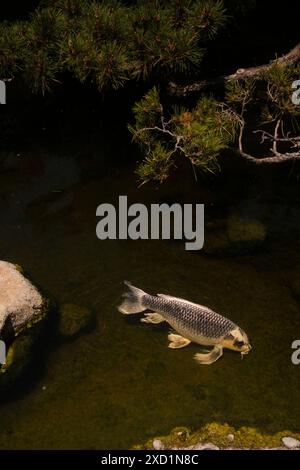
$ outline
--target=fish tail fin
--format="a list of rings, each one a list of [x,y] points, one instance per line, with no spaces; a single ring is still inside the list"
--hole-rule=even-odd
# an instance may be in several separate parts
[[[146,293],[140,289],[134,286],[128,281],[124,281],[124,284],[130,289],[122,295],[124,299],[122,303],[118,308],[119,311],[124,314],[133,314],[142,312],[148,308],[143,305],[143,298]]]

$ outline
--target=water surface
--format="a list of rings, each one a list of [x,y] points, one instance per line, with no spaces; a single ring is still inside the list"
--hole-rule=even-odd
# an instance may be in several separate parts
[[[43,372],[30,388],[16,399],[3,402],[0,407],[0,448],[73,449],[126,448],[149,437],[168,433],[173,427],[182,425],[197,428],[211,421],[226,422],[234,426],[254,426],[265,432],[273,433],[285,429],[299,431],[300,417],[299,397],[300,381],[300,367],[293,366],[290,359],[292,341],[299,336],[299,304],[291,294],[289,283],[291,271],[300,265],[299,245],[285,241],[269,244],[260,253],[230,257],[208,257],[203,254],[184,251],[184,244],[162,241],[99,241],[95,234],[96,221],[95,212],[100,202],[116,202],[119,194],[128,194],[131,202],[160,200],[160,190],[136,189],[136,181],[132,171],[120,169],[90,181],[82,179],[78,166],[72,159],[62,161],[53,157],[50,162],[33,165],[29,174],[11,172],[1,175],[1,258],[21,264],[35,281],[59,303],[69,302],[86,306],[94,311],[97,317],[97,329],[73,342],[57,344],[54,336]],[[246,330],[254,348],[242,361],[240,355],[229,351],[214,365],[200,366],[192,359],[198,348],[195,344],[180,350],[167,349],[168,327],[142,324],[138,318],[124,318],[116,309],[122,290],[122,279],[128,279],[150,293],[164,292],[204,304],[226,315]]]

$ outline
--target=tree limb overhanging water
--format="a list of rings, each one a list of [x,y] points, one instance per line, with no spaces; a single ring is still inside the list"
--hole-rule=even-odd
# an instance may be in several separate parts
[[[267,64],[246,68],[241,68],[232,74],[209,78],[187,85],[180,85],[173,82],[169,82],[169,93],[179,96],[186,96],[191,93],[205,90],[207,88],[211,88],[219,86],[223,86],[228,82],[237,80],[254,79],[259,79],[263,73],[271,69],[274,64],[283,65],[293,65],[300,61],[300,42],[294,47],[288,53],[274,60],[272,60]]]

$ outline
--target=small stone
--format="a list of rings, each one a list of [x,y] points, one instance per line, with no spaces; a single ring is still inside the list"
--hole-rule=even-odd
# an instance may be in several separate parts
[[[234,441],[234,435],[232,434],[228,434],[227,437],[228,440],[230,441]]]
[[[43,386],[42,389],[44,391],[48,388],[45,386]]]
[[[198,443],[191,448],[194,450],[220,450],[218,446],[217,446],[212,443],[208,443],[202,444],[203,443]]]
[[[156,450],[163,450],[165,447],[162,441],[158,439],[154,439],[153,442],[153,449]]]
[[[292,437],[284,437],[283,436],[282,441],[285,446],[286,447],[290,449],[296,449],[294,448],[300,447],[300,441]]]

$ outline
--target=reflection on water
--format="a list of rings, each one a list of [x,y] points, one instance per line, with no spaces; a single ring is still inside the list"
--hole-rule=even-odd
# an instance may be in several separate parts
[[[300,368],[291,364],[291,343],[299,334],[299,304],[291,294],[288,281],[292,269],[300,265],[299,245],[280,243],[254,255],[215,258],[185,251],[183,244],[158,241],[98,241],[95,232],[96,222],[95,209],[102,202],[117,202],[118,194],[127,194],[132,202],[155,202],[161,198],[160,190],[138,189],[132,171],[116,171],[114,175],[89,182],[80,182],[75,166],[70,162],[56,171],[45,170],[28,179],[14,173],[2,174],[0,196],[2,215],[0,257],[23,265],[33,279],[60,303],[71,302],[92,308],[97,316],[97,329],[73,342],[58,344],[51,349],[43,374],[31,389],[14,400],[3,403],[0,408],[0,448],[126,448],[151,436],[168,433],[172,427],[183,425],[198,427],[215,420],[236,426],[249,425],[271,433],[284,429],[299,430],[300,418],[299,398]],[[192,357],[198,348],[194,345],[180,350],[167,349],[167,327],[142,324],[137,317],[125,318],[116,309],[122,290],[122,279],[127,279],[150,293],[164,292],[204,304],[228,316],[249,334],[253,350],[242,360],[239,354],[226,350],[222,359],[210,366],[198,366]]]

